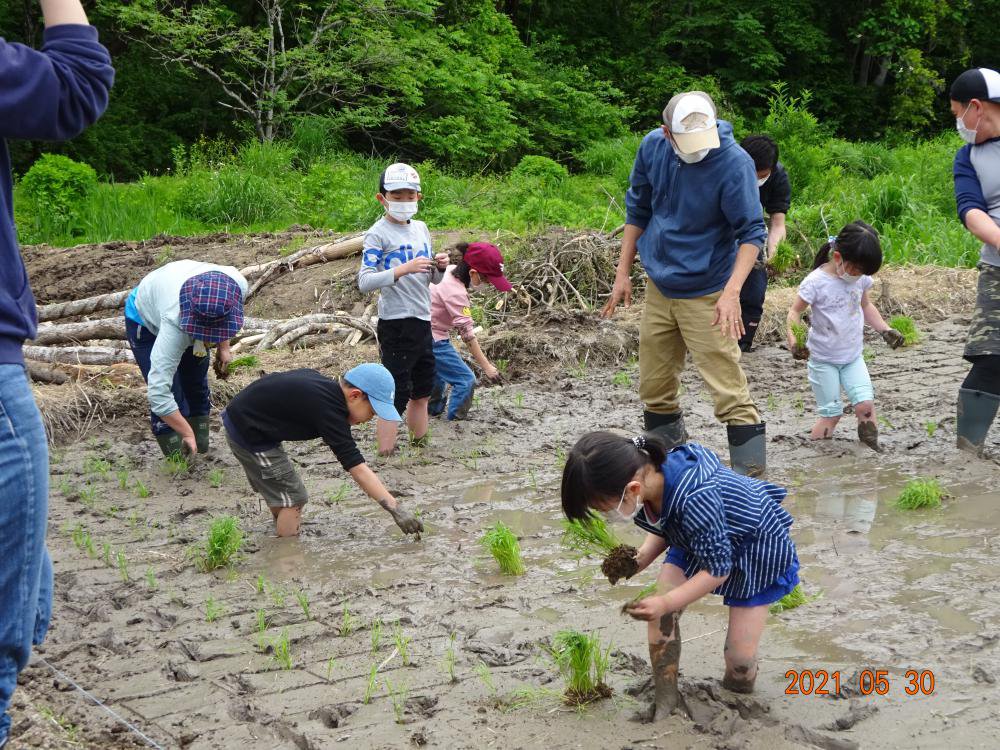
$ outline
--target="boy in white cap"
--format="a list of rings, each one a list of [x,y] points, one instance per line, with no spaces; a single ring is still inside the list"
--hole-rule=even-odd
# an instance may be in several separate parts
[[[679,378],[688,351],[713,396],[716,419],[726,424],[732,469],[753,476],[765,471],[765,436],[759,413],[750,396],[737,342],[743,333],[739,293],[765,242],[765,229],[753,159],[734,141],[731,124],[717,120],[715,105],[705,92],[693,91],[673,96],[663,113],[663,125],[645,136],[635,159],[626,200],[627,218],[613,292],[602,314],[609,316],[620,301],[631,302],[630,272],[637,250],[649,279],[640,332],[640,396],[644,403],[644,429],[659,433],[671,448],[685,442],[686,434],[679,402]]]
[[[282,442],[322,438],[361,489],[391,515],[396,524],[405,534],[418,534],[424,530],[421,521],[401,507],[366,463],[351,434],[350,426],[367,422],[376,415],[383,420],[399,423],[400,416],[393,404],[395,390],[392,375],[381,365],[369,363],[352,368],[337,382],[312,369],[302,369],[268,375],[254,382],[235,397],[222,415],[229,446],[241,464],[252,487],[264,497],[273,516],[278,537],[298,535],[302,509],[308,498],[306,490],[283,446]]]
[[[382,362],[392,375],[396,386],[395,405],[397,412],[404,413],[412,441],[419,443],[425,439],[428,428],[428,402],[434,386],[435,365],[431,324],[431,302],[429,286],[441,282],[448,263],[447,253],[432,254],[432,241],[425,222],[413,219],[421,198],[419,174],[410,166],[403,163],[389,165],[381,176],[377,198],[386,214],[366,232],[358,285],[363,294],[379,289],[377,332]],[[376,428],[379,455],[390,455],[395,449],[399,423],[380,419]]]

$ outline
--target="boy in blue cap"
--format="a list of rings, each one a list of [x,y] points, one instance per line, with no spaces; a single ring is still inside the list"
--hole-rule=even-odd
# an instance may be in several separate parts
[[[394,405],[395,387],[392,375],[381,364],[360,364],[346,373],[338,382],[312,369],[301,369],[264,376],[239,393],[222,414],[229,446],[243,467],[251,486],[263,496],[275,520],[277,536],[298,536],[302,509],[308,498],[306,490],[281,442],[322,438],[362,490],[388,512],[405,534],[418,534],[423,531],[422,522],[401,506],[366,463],[351,434],[350,426],[367,422],[375,416],[387,421],[400,422],[401,418]]]

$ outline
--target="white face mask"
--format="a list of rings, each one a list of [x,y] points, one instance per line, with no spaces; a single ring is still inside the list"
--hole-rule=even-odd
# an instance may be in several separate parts
[[[846,267],[842,262],[838,267],[835,263],[835,267],[838,278],[847,283],[852,284],[858,282],[862,277],[859,275],[854,275],[846,273]]]
[[[613,510],[602,513],[606,520],[611,523],[628,523],[634,520],[643,506],[640,501],[636,499],[634,508],[630,516],[623,513],[621,509],[625,499],[625,495],[627,491],[627,485],[623,492],[618,506]]]
[[[977,138],[977,133],[978,129],[969,129],[964,122],[964,117],[968,112],[971,105],[971,101],[961,116],[956,118],[956,128],[961,138],[967,143],[975,145]]]
[[[410,201],[406,202],[386,200],[386,204],[387,210],[390,216],[400,221],[408,221],[418,212],[418,201]]]
[[[763,185],[767,183],[771,175],[769,173],[769,175],[763,178],[759,178],[757,181],[758,187],[762,187]]]
[[[676,146],[672,144],[674,151],[680,160],[686,163],[691,164],[697,163],[703,160],[709,153],[710,149],[704,149],[688,154],[681,153]]]

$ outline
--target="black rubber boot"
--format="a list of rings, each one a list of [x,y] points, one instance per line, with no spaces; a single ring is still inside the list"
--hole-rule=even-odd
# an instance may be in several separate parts
[[[172,430],[163,434],[155,435],[158,444],[164,456],[169,458],[174,455],[183,453],[184,445],[182,438],[179,434]]]
[[[747,318],[743,320],[745,331],[744,335],[740,338],[738,343],[739,347],[742,352],[749,352],[751,351],[754,338],[759,326],[760,319]]]
[[[665,441],[668,451],[686,442],[688,438],[682,412],[678,412],[667,414],[661,414],[648,411],[643,411],[644,431],[655,433]]]
[[[987,435],[1000,406],[1000,396],[976,390],[960,388],[957,406],[957,448],[982,456]]]
[[[194,431],[197,449],[199,454],[204,454],[208,451],[210,444],[210,415],[200,415],[186,418]]]
[[[763,475],[766,470],[766,444],[765,423],[748,425],[728,425],[727,430],[730,453],[731,467],[733,471],[747,476],[756,477]]]
[[[463,420],[467,418],[470,409],[473,404],[475,388],[474,386],[470,391],[467,397],[457,408],[453,419],[458,420]]]
[[[447,404],[447,386],[442,387],[438,385],[435,385],[430,396],[428,404],[428,414],[433,417],[440,416],[445,409]]]

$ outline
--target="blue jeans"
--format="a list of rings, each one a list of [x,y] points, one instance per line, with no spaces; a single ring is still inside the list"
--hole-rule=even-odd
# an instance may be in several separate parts
[[[454,419],[461,408],[472,396],[476,380],[474,373],[462,359],[449,340],[434,341],[433,348],[435,363],[435,384],[432,398],[427,408],[431,415],[440,415],[448,405],[447,419]],[[448,384],[452,387],[449,400],[447,390]]]
[[[52,604],[52,565],[45,545],[48,495],[48,454],[46,433],[24,369],[21,365],[0,364],[0,530],[0,690],[0,745],[7,739],[11,721],[6,712],[16,685],[17,675],[28,663],[32,646],[42,642],[48,629]]]
[[[872,383],[863,357],[859,356],[855,361],[844,365],[838,365],[816,361],[810,357],[808,364],[808,377],[817,402],[819,415],[823,417],[840,417],[843,413],[841,398],[841,387],[845,391],[852,405],[873,400],[874,394]]]
[[[208,380],[209,356],[195,357],[190,346],[183,354],[174,376],[171,390],[181,414],[184,418],[208,415],[211,409],[210,390]],[[150,359],[156,337],[151,331],[131,320],[126,318],[126,335],[130,347],[143,376],[147,380],[151,364]],[[151,411],[150,418],[153,435],[169,434],[173,429]]]

